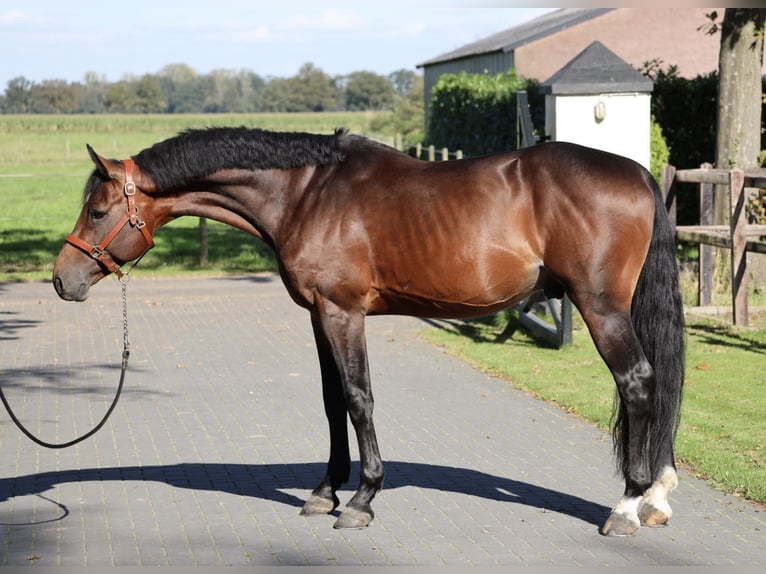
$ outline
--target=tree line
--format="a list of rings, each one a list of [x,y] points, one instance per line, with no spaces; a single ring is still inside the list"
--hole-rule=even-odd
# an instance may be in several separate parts
[[[103,113],[232,113],[391,110],[414,90],[422,89],[422,77],[410,70],[402,69],[385,76],[367,71],[359,71],[341,76],[331,76],[311,63],[305,63],[295,76],[265,78],[249,70],[218,69],[202,75],[186,64],[169,64],[156,73],[139,76],[126,76],[113,83],[94,72],[88,72],[82,82],[70,82],[58,79],[44,80],[38,83],[21,76],[8,81],[6,89],[0,97],[0,114],[26,113],[90,114]]]

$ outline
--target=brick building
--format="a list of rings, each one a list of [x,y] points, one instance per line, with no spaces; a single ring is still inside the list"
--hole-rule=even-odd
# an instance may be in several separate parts
[[[725,8],[652,7],[651,9],[637,8],[566,8],[553,11],[523,24],[494,34],[418,64],[424,71],[426,96],[442,73],[458,73],[464,70],[470,73],[498,73],[514,67],[520,75],[542,82],[546,80],[594,41],[599,41],[622,59],[638,69],[646,62],[659,58],[665,65],[676,65],[681,76],[689,78],[714,71],[718,66],[720,32],[712,36],[705,33],[704,27],[711,22],[705,15],[716,9],[721,21]]]

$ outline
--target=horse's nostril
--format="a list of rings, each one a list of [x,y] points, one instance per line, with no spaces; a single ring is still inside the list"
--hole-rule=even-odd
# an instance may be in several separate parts
[[[74,300],[74,295],[66,290],[64,286],[63,280],[59,276],[55,276],[53,279],[54,288],[59,297],[64,300],[69,301]]]

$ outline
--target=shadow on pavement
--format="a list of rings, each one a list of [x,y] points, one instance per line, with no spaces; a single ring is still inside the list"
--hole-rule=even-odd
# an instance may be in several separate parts
[[[233,464],[180,463],[168,465],[114,467],[56,471],[0,479],[0,523],[7,524],[8,512],[3,503],[16,496],[38,495],[61,484],[73,482],[130,481],[153,481],[179,488],[223,492],[250,497],[256,497],[301,508],[305,500],[282,490],[305,489],[307,496],[325,472],[325,463]],[[573,495],[524,482],[468,469],[419,463],[386,460],[386,479],[384,491],[405,487],[432,489],[534,507],[546,512],[558,512],[598,526],[609,512],[610,508]],[[65,505],[60,504],[63,519],[69,514]],[[359,476],[357,463],[351,476]]]

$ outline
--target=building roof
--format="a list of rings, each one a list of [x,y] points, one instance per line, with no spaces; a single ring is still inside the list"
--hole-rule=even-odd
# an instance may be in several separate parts
[[[546,14],[520,25],[497,33],[418,64],[417,68],[425,66],[498,51],[508,52],[538,39],[561,31],[614,10],[614,8],[583,9],[579,8],[564,8]]]
[[[647,78],[611,51],[599,41],[594,41],[568,63],[547,80],[541,84],[541,92],[549,94],[587,94],[605,92],[617,93],[628,92],[651,92],[653,88],[653,82]]]

